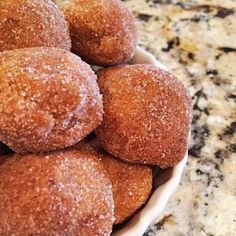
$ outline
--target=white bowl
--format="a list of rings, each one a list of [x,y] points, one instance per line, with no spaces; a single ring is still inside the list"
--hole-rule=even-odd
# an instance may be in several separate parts
[[[154,190],[149,200],[145,206],[127,222],[124,227],[112,233],[112,236],[142,236],[150,225],[158,218],[164,209],[168,201],[171,196],[175,191],[179,185],[184,168],[187,162],[188,155],[187,152],[184,158],[176,167],[164,170],[158,171],[161,170],[157,167],[155,167],[154,172],[154,179],[153,186]],[[155,57],[143,49],[138,47],[134,57],[130,64],[153,64],[159,68],[167,70],[166,67],[156,60]]]

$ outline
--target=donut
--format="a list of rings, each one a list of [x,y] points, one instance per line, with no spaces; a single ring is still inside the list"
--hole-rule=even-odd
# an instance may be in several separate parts
[[[90,153],[97,156],[101,162],[109,180],[111,181],[114,201],[115,209],[115,220],[114,224],[121,224],[132,216],[141,206],[145,204],[151,192],[152,188],[152,170],[149,166],[125,162],[112,156],[99,147],[97,140],[93,140],[91,144],[86,143],[86,141],[83,141],[74,146],[75,148],[81,151],[86,153]]]
[[[182,160],[187,149],[188,138],[192,116],[191,99],[187,91],[181,82],[171,74],[152,65],[143,65],[127,65],[104,69],[98,72],[98,82],[104,101],[104,115],[102,124],[97,128],[96,133],[104,149],[113,155],[123,160],[131,162],[144,164],[157,165],[162,168],[173,167]]]
[[[32,48],[7,51],[0,53],[0,110],[1,114],[0,119],[0,140],[16,152],[21,154],[28,153],[35,153],[60,149],[73,145],[79,141],[97,127],[102,122],[103,110],[102,98],[96,81],[97,77],[88,65],[75,55],[65,50],[54,48],[42,48]]]
[[[141,206],[145,204],[151,192],[152,188],[152,171],[150,167],[143,165],[129,163],[118,159],[104,152],[100,157],[103,167],[106,171],[108,177],[112,184],[113,195],[115,208],[115,220],[114,224],[118,224],[122,223],[132,216]]]
[[[119,0],[71,0],[69,1],[63,1],[59,4],[69,23],[72,42],[72,50],[84,60],[90,64],[104,66],[118,64],[125,62],[132,58],[136,48],[138,36],[138,32],[134,17],[124,4],[124,3]]]
[[[10,50],[22,48],[37,47],[56,47],[67,50],[70,50],[71,46],[71,42],[70,38],[69,27],[62,12],[60,10],[51,0],[9,0],[5,1],[0,1],[0,51]]]
[[[30,154],[23,156],[15,155],[5,161],[0,167],[0,231],[0,235],[77,235],[86,236],[90,235],[107,236],[111,234],[113,219],[113,203],[111,183],[105,175],[101,164],[93,155],[82,153],[78,151],[57,151],[49,154]]]

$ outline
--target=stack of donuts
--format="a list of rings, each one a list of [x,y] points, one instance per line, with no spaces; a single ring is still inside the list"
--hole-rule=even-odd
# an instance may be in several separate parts
[[[0,150],[0,235],[55,235],[106,236],[111,234],[113,226],[124,222],[146,203],[152,189],[152,166],[163,168],[173,167],[181,161],[186,151],[192,115],[190,96],[180,81],[171,74],[152,65],[129,65],[137,46],[138,32],[134,17],[120,0],[67,0],[63,1],[39,0],[9,0],[0,2]],[[90,65],[98,65],[101,69],[95,73]]]

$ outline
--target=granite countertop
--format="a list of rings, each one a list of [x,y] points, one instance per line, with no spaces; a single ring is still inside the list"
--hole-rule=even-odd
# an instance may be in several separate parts
[[[140,39],[139,44],[151,52],[174,74],[187,86],[192,96],[194,111],[194,116],[192,128],[192,136],[189,148],[189,160],[183,176],[181,185],[169,202],[162,216],[150,228],[144,236],[201,236],[205,235],[212,236],[236,236],[236,0],[230,0],[128,0],[124,1],[137,17],[140,30]]]

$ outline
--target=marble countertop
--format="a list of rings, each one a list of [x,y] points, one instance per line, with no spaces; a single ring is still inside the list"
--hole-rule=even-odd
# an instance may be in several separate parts
[[[227,236],[236,236],[236,0],[230,0],[129,0],[124,1],[137,17],[140,30],[140,39],[139,44],[151,52],[174,74],[187,86],[192,96],[194,111],[194,116],[192,128],[192,136],[189,148],[189,158],[180,187],[171,199],[161,217],[150,227],[145,236]]]

